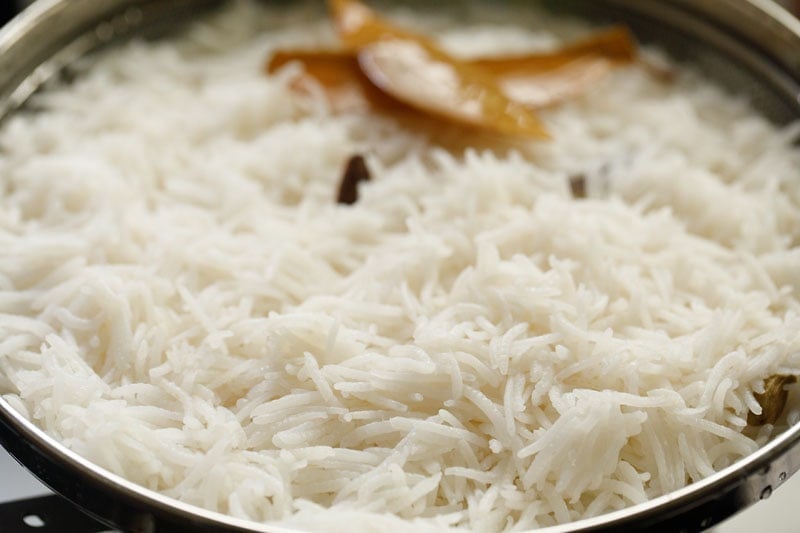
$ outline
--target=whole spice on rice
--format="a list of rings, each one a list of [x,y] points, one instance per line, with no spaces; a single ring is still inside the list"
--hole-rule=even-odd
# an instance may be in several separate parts
[[[350,205],[355,204],[358,199],[358,187],[359,183],[370,180],[371,176],[364,157],[361,155],[353,155],[347,162],[341,180],[337,200],[338,204]]]
[[[753,426],[760,426],[766,424],[774,424],[783,412],[787,402],[789,394],[786,388],[787,385],[794,384],[797,380],[796,376],[781,376],[777,375],[767,378],[764,385],[765,389],[763,393],[756,393],[755,396],[762,410],[761,414],[757,415],[752,412],[748,413],[747,423]]]
[[[444,50],[428,38],[395,26],[357,0],[331,0],[329,4],[338,33],[345,46],[356,51],[360,69],[373,84],[385,93],[410,106],[461,124],[487,129],[501,134],[545,139],[549,137],[540,121],[533,112],[505,96],[494,77],[485,70],[458,59]]]
[[[569,179],[570,190],[573,197],[577,199],[582,199],[587,197],[587,178],[585,174],[581,173],[571,176]]]
[[[627,29],[619,27],[600,32],[574,44],[552,52],[476,59],[466,62],[492,75],[506,95],[532,108],[540,108],[559,103],[589,90],[615,67],[631,63],[636,58],[635,45]],[[401,113],[405,105],[382,91],[365,76],[356,53],[350,50],[306,50],[279,50],[272,55],[267,64],[267,72],[272,73],[293,61],[303,64],[303,75],[312,77],[325,88],[335,109],[349,110],[361,103],[367,104],[376,111]],[[298,82],[297,87],[302,91],[302,84]]]
[[[616,27],[603,31],[551,53],[546,53],[487,58],[470,61],[457,59],[439,48],[432,40],[392,25],[356,0],[331,0],[329,4],[340,36],[345,44],[344,50],[281,50],[272,55],[267,65],[267,72],[273,73],[290,61],[302,62],[305,75],[311,76],[327,90],[334,109],[349,110],[363,102],[374,110],[399,113],[406,106],[455,122],[495,131],[502,134],[547,138],[546,130],[529,110],[554,104],[588,90],[617,65],[632,63],[637,56],[634,42],[627,28]]]

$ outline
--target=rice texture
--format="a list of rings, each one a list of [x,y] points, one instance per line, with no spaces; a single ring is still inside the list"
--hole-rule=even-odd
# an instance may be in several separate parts
[[[799,124],[778,128],[689,68],[675,65],[676,78],[667,84],[637,64],[618,70],[589,94],[541,112],[553,141],[494,143],[449,126],[429,131],[382,115],[332,112],[319,86],[302,95],[290,88],[299,64],[267,77],[263,65],[274,49],[336,45],[330,23],[312,9],[275,10],[241,0],[170,41],[132,42],[88,62],[74,83],[51,87],[3,125],[0,138],[0,394],[19,411],[73,450],[114,473],[179,500],[253,521],[322,531],[438,531],[454,527],[483,531],[516,531],[570,522],[634,505],[700,480],[752,453],[779,430],[747,427],[748,412],[760,413],[757,397],[769,376],[800,374],[800,176]],[[544,49],[589,31],[579,23],[538,14],[476,10],[459,21],[398,11],[395,18],[436,37],[448,50],[465,57]],[[344,163],[363,153],[372,174],[354,205],[337,205],[335,198]],[[585,179],[588,198],[572,198],[570,180]]]

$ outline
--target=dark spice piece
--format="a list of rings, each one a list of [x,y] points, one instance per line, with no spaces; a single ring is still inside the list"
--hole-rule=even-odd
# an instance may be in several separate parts
[[[363,181],[368,181],[372,178],[363,156],[359,155],[355,155],[349,159],[342,177],[337,201],[339,204],[350,205],[354,204],[358,199],[358,184]]]
[[[577,174],[569,177],[570,187],[571,191],[574,198],[582,199],[587,197],[586,182],[587,180],[585,174]]]
[[[773,424],[777,421],[785,407],[789,393],[784,388],[785,385],[791,384],[796,382],[796,376],[784,376],[776,375],[765,380],[765,391],[761,394],[755,394],[756,399],[762,407],[762,415],[757,415],[749,411],[747,421],[750,426],[760,426],[766,424]]]

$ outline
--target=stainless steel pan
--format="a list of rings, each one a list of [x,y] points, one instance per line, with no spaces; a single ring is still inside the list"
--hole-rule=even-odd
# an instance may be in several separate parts
[[[779,124],[800,119],[800,22],[768,0],[543,0],[548,7],[600,20],[627,23],[642,40],[657,42],[679,58],[693,62],[724,85],[747,94],[764,114]],[[33,92],[76,58],[134,35],[154,36],[167,33],[179,23],[220,5],[225,0],[41,0],[0,31],[0,118],[16,110]],[[64,447],[21,416],[0,397],[0,443],[42,481],[89,514],[125,531],[281,531],[261,524],[247,522],[184,504],[129,482],[94,465]],[[548,530],[553,531],[627,531],[653,529],[660,531],[699,531],[709,527],[770,494],[800,468],[800,425],[796,425],[754,454],[711,477],[663,497],[618,512]],[[524,8],[525,0],[510,0]]]

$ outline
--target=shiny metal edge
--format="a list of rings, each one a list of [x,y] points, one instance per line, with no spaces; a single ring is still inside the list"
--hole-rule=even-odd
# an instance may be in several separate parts
[[[239,519],[190,505],[132,483],[92,463],[64,446],[13,409],[6,400],[0,396],[0,441],[12,455],[44,482],[75,503],[80,505],[102,520],[112,519],[114,524],[127,530],[150,531],[159,529],[155,520],[162,519],[176,528],[169,531],[213,531],[223,527],[230,531],[277,533],[295,533],[295,530]],[[698,531],[711,526],[772,492],[800,468],[800,424],[783,433],[755,453],[708,478],[669,494],[629,508],[560,526],[537,530],[547,533],[582,531],[627,531],[657,528],[678,531]],[[49,55],[19,85],[13,93],[0,96],[0,115],[21,104],[44,82],[63,67],[102,43],[119,37],[105,27],[95,26],[92,32],[59,33],[61,38],[71,40],[68,47],[57,53],[37,48],[22,56],[30,61],[37,53]],[[90,0],[40,0],[0,31],[0,72],[4,66],[3,61],[20,42],[41,30],[41,20],[55,20],[80,2],[96,25],[98,1]],[[738,0],[741,18],[767,14],[774,31],[789,43],[800,42],[800,22],[770,0]],[[675,4],[713,19],[720,14],[716,8],[721,2],[710,0],[669,0]],[[112,509],[91,502],[89,497],[110,490],[128,507],[122,510]],[[780,65],[800,74],[800,55],[772,50]],[[125,6],[138,6],[146,2],[139,0],[104,0],[103,7],[105,15],[117,13]],[[765,31],[763,27],[743,25],[752,29],[742,34],[756,47]],[[686,523],[686,511],[696,510],[695,522]],[[719,22],[734,21],[735,16],[729,14]],[[76,477],[71,482],[60,479],[65,475]],[[654,0],[640,3],[654,7]],[[76,486],[88,482],[88,487]],[[108,498],[100,502],[108,505]]]
[[[733,91],[748,95],[750,101],[764,116],[782,125],[797,118],[800,111],[800,64],[794,61],[788,62],[781,59],[787,57],[800,57],[800,22],[769,0],[673,0],[667,1],[605,0],[606,4],[633,14],[653,27],[663,24],[672,34],[681,36],[682,46],[670,49],[681,59],[691,61],[708,75]],[[778,24],[779,32],[775,27],[777,23],[769,14],[777,10],[776,15],[782,18],[788,17],[787,26]],[[697,35],[702,35],[703,48],[696,49]],[[747,72],[746,78],[737,69],[730,69],[734,64]],[[760,80],[758,86],[751,83],[755,79]],[[771,9],[762,10],[762,4]],[[727,65],[718,64],[723,59]],[[773,40],[773,35],[781,35]]]
[[[144,23],[157,21],[159,25],[168,27],[180,18],[175,13],[202,12],[212,6],[219,5],[222,0],[174,0],[167,8],[158,0],[50,0],[38,0],[0,30],[0,71],[7,77],[0,86],[0,122],[12,111],[23,105],[38,90],[66,67],[73,64],[80,58],[107,45],[114,45],[142,32]],[[34,70],[27,72],[19,67],[30,64],[37,65]]]
[[[736,27],[739,33],[753,45],[767,52],[783,67],[791,71],[800,72],[800,56],[795,39],[800,33],[800,21],[774,0],[738,0],[731,3],[730,11],[719,11],[716,2],[708,0],[677,0],[681,4],[730,27]]]
[[[95,45],[94,32],[80,31],[85,22],[79,18],[76,22],[76,30],[70,30],[65,26],[56,26],[52,22],[64,18],[69,13],[86,11],[80,4],[87,4],[87,0],[75,0],[71,9],[62,0],[38,0],[0,30],[0,71],[11,77],[11,81],[4,84],[12,86],[11,90],[0,90],[0,117],[5,117],[8,113],[21,105],[41,86],[63,67],[90,51]],[[29,63],[37,65],[36,69],[30,73],[19,72],[19,65]],[[52,43],[66,40],[69,45],[53,51]],[[116,5],[109,0],[108,7],[112,8]],[[42,28],[48,28],[47,33],[43,33]]]

